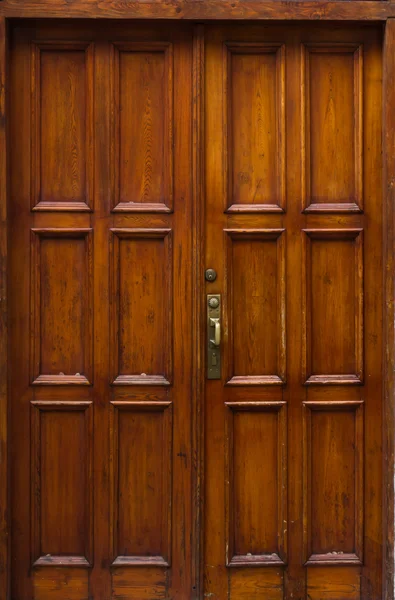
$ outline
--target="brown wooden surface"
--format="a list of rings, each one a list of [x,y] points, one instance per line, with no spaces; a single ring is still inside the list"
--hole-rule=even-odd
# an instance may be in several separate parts
[[[384,190],[384,226],[383,230],[384,254],[383,286],[384,294],[384,334],[383,338],[384,380],[384,415],[383,448],[385,457],[383,511],[384,519],[384,527],[383,536],[385,547],[384,578],[384,599],[389,600],[394,597],[394,520],[395,516],[394,505],[394,450],[395,428],[395,407],[394,403],[395,385],[394,373],[395,367],[395,355],[394,351],[395,339],[394,311],[395,285],[394,264],[395,250],[394,246],[395,234],[395,182],[394,178],[395,166],[394,146],[395,132],[394,110],[395,100],[395,20],[391,19],[386,22],[384,42],[383,100],[384,158]]]
[[[8,435],[9,431],[8,426],[9,405],[8,390],[8,243],[8,156],[7,152],[8,112],[7,96],[8,92],[8,30],[6,20],[1,17],[0,22],[0,175],[1,184],[0,189],[0,338],[0,483],[0,596],[7,598],[9,590],[10,556],[10,544],[9,527],[10,523],[9,506],[9,453],[10,449]]]
[[[381,598],[382,590],[382,279],[382,181],[381,146],[382,56],[380,27],[367,27],[229,24],[224,26],[206,25],[206,266],[217,270],[217,281],[206,283],[206,294],[222,294],[222,379],[206,382],[205,423],[205,592],[208,597],[233,599],[246,597],[360,599]],[[287,166],[282,180],[284,159]]]
[[[12,180],[10,192],[12,332],[11,401],[13,520],[12,556],[14,562],[11,597],[20,600],[51,598],[105,600],[127,598],[157,597],[188,598],[192,593],[192,469],[194,465],[191,436],[192,326],[192,94],[193,38],[191,26],[170,25],[164,29],[153,25],[113,26],[26,24],[15,27],[12,33],[11,95],[14,100],[10,126],[15,140],[11,150]]]
[[[169,413],[169,392],[161,387],[155,387],[155,392],[144,387],[127,388],[121,387],[109,393],[110,375],[114,374],[114,356],[109,360],[110,332],[108,327],[108,306],[110,255],[103,252],[109,229],[140,229],[152,228],[156,230],[172,227],[171,220],[184,225],[188,220],[188,214],[178,217],[176,215],[154,216],[137,214],[110,215],[110,207],[114,206],[114,181],[109,156],[112,156],[112,144],[115,142],[111,134],[113,130],[109,125],[109,105],[111,104],[113,88],[107,86],[114,63],[106,41],[109,29],[97,34],[95,53],[95,80],[92,93],[95,95],[95,137],[102,143],[95,142],[96,158],[94,168],[94,212],[86,214],[86,209],[80,202],[81,182],[92,166],[85,146],[86,167],[80,162],[83,145],[89,139],[89,129],[83,134],[78,126],[69,139],[76,157],[71,164],[71,178],[75,177],[75,185],[70,187],[71,195],[66,199],[61,197],[60,188],[51,188],[56,196],[53,204],[37,208],[32,214],[30,211],[31,202],[37,200],[34,191],[37,187],[30,187],[28,180],[37,171],[32,169],[32,162],[29,163],[29,151],[27,158],[19,148],[30,134],[30,127],[35,122],[24,106],[30,105],[29,93],[19,95],[14,92],[28,88],[31,80],[30,60],[28,58],[32,51],[28,42],[32,37],[30,34],[19,34],[24,42],[14,44],[15,62],[18,66],[18,76],[13,78],[13,89],[16,101],[14,109],[19,118],[13,122],[13,131],[24,132],[12,153],[14,164],[12,185],[25,190],[21,195],[13,193],[11,199],[15,206],[13,209],[11,273],[20,274],[15,278],[11,291],[16,289],[16,303],[11,310],[13,330],[18,347],[12,347],[13,358],[12,383],[16,382],[16,392],[12,399],[13,410],[12,435],[21,440],[20,449],[12,448],[12,459],[25,453],[25,469],[13,470],[12,485],[23,490],[20,497],[28,497],[26,474],[32,466],[32,479],[36,487],[32,490],[32,509],[36,511],[40,502],[40,493],[45,487],[47,495],[41,499],[43,506],[47,503],[49,521],[44,524],[42,541],[52,546],[59,542],[67,550],[68,545],[74,549],[70,555],[42,556],[41,566],[32,570],[31,580],[24,577],[14,583],[18,590],[18,600],[61,598],[63,594],[74,600],[85,599],[89,593],[95,598],[165,598],[169,592],[180,599],[190,594],[196,594],[197,599],[203,596],[203,589],[193,590],[192,584],[198,577],[198,560],[194,563],[194,576],[190,577],[192,548],[185,546],[185,532],[181,525],[189,518],[190,529],[194,521],[193,537],[195,544],[201,530],[201,512],[196,510],[199,488],[202,485],[204,475],[206,480],[214,476],[217,488],[226,472],[229,476],[229,483],[235,487],[236,495],[232,499],[230,486],[218,502],[219,521],[214,519],[210,533],[208,552],[215,552],[221,544],[221,528],[225,522],[221,516],[221,507],[227,506],[227,531],[231,525],[231,511],[234,507],[241,528],[236,531],[233,549],[229,546],[230,551],[239,548],[242,556],[230,557],[231,568],[226,568],[224,564],[225,553],[220,552],[218,561],[208,564],[205,572],[207,594],[219,589],[217,597],[221,598],[226,588],[229,597],[250,599],[263,597],[280,599],[285,597],[302,597],[306,593],[317,600],[327,596],[332,598],[383,598],[380,585],[382,539],[387,541],[384,575],[387,585],[386,598],[392,598],[393,532],[391,511],[387,508],[393,505],[393,467],[385,471],[387,504],[384,504],[384,523],[387,516],[389,524],[385,526],[382,538],[380,512],[376,507],[380,496],[381,467],[377,468],[377,456],[380,446],[380,428],[376,425],[378,401],[381,380],[377,375],[379,372],[380,352],[377,349],[376,356],[365,363],[364,386],[362,388],[355,384],[362,375],[358,370],[358,353],[352,355],[347,373],[339,373],[337,357],[331,352],[331,358],[325,365],[325,352],[315,367],[325,366],[340,382],[340,376],[354,375],[354,380],[347,380],[351,387],[344,387],[344,379],[337,385],[327,379],[331,373],[313,373],[312,377],[327,377],[313,383],[306,392],[301,387],[297,376],[288,382],[289,370],[300,374],[301,350],[298,344],[288,346],[286,375],[288,383],[290,383],[295,393],[287,393],[286,386],[283,394],[276,369],[280,363],[266,362],[265,347],[252,349],[251,357],[255,357],[257,351],[259,361],[274,376],[271,382],[277,384],[265,391],[261,386],[269,382],[267,379],[253,382],[254,377],[267,377],[267,372],[256,374],[253,365],[244,356],[237,364],[245,372],[243,385],[231,385],[227,393],[231,394],[231,401],[224,407],[226,419],[222,420],[222,415],[218,421],[212,420],[210,411],[218,401],[215,395],[208,396],[205,432],[199,431],[199,419],[202,418],[203,407],[199,405],[199,396],[205,376],[201,361],[204,361],[204,345],[195,337],[195,370],[193,409],[196,420],[193,426],[191,414],[186,409],[179,415],[177,434],[180,444],[179,453],[173,448],[173,460],[175,465],[183,461],[184,468],[181,468],[180,494],[176,498],[180,506],[187,502],[191,483],[191,465],[198,467],[203,458],[203,449],[198,442],[205,433],[208,451],[211,444],[221,445],[224,434],[228,443],[232,443],[238,451],[235,462],[232,464],[230,452],[226,455],[219,453],[216,461],[223,461],[224,470],[215,469],[204,474],[202,467],[194,480],[195,492],[193,505],[195,506],[183,520],[172,504],[173,523],[180,527],[173,534],[171,569],[175,569],[174,556],[180,556],[185,569],[178,570],[174,577],[163,577],[167,557],[166,554],[166,533],[163,518],[156,531],[160,530],[160,536],[146,537],[144,532],[143,545],[149,540],[153,550],[160,537],[161,562],[158,560],[158,553],[151,558],[138,557],[132,562],[130,556],[120,554],[119,543],[122,542],[128,553],[128,540],[116,535],[114,525],[117,522],[117,514],[113,512],[117,488],[108,483],[131,478],[138,483],[141,472],[128,463],[128,455],[122,447],[122,438],[132,435],[144,443],[150,444],[153,439],[156,447],[158,445],[158,432],[163,431],[164,448],[170,446],[167,442]],[[289,174],[287,177],[287,215],[221,214],[224,200],[222,190],[211,209],[216,210],[213,226],[221,222],[221,219],[228,219],[225,228],[239,230],[239,235],[232,234],[241,249],[250,253],[252,261],[248,261],[248,268],[257,271],[260,262],[258,260],[262,246],[269,249],[268,270],[265,272],[265,280],[273,283],[260,289],[258,277],[254,279],[254,297],[258,303],[275,303],[272,286],[281,277],[281,270],[274,274],[270,266],[274,259],[274,240],[267,236],[267,229],[286,229],[286,282],[290,280],[294,294],[301,294],[301,279],[296,275],[303,259],[301,246],[299,247],[296,234],[290,239],[287,217],[291,221],[294,218],[297,225],[309,230],[310,234],[305,236],[317,243],[313,262],[308,263],[317,270],[312,269],[314,279],[319,287],[323,283],[318,281],[320,265],[327,265],[333,277],[340,278],[341,297],[335,297],[340,312],[332,311],[332,320],[345,321],[344,302],[358,308],[357,287],[350,289],[351,284],[343,285],[350,260],[359,264],[358,251],[353,251],[360,234],[355,230],[364,229],[364,281],[370,281],[380,291],[379,281],[380,260],[372,267],[373,259],[367,260],[366,249],[373,238],[379,240],[378,215],[380,212],[379,120],[380,120],[381,103],[379,90],[381,89],[380,44],[381,34],[369,34],[351,35],[348,29],[325,35],[328,42],[336,41],[343,48],[348,45],[356,46],[363,39],[365,51],[363,54],[364,87],[362,92],[362,113],[364,114],[362,149],[367,162],[363,162],[365,216],[356,211],[357,202],[345,202],[344,196],[337,203],[333,194],[323,203],[330,206],[328,215],[326,210],[309,215],[300,216],[298,203],[295,203],[295,197],[304,200],[301,191],[302,169],[298,167],[294,157],[300,153],[300,139],[301,114],[298,118],[299,109],[288,96],[285,97],[288,113],[295,110],[296,118],[288,118],[285,143]],[[41,373],[39,370],[38,376],[49,377],[36,384],[33,392],[21,379],[29,377],[34,345],[20,345],[19,340],[27,340],[27,333],[30,328],[30,313],[26,309],[28,303],[24,300],[31,297],[30,281],[29,238],[26,232],[30,227],[45,232],[44,241],[49,240],[49,244],[44,244],[44,253],[40,256],[44,259],[44,284],[58,258],[67,264],[66,253],[75,253],[76,261],[80,255],[86,230],[93,228],[93,269],[95,274],[93,281],[93,298],[99,298],[99,302],[94,303],[95,324],[92,341],[96,344],[93,358],[94,381],[93,391],[86,384],[82,386],[83,378],[90,378],[78,372],[60,375],[60,380],[54,380],[55,373]],[[258,485],[256,490],[248,486],[249,477],[243,480],[242,472],[245,467],[246,473],[261,473],[263,478],[268,478],[268,489],[276,473],[273,468],[264,469],[254,455],[256,447],[264,448],[267,460],[272,460],[272,467],[275,453],[281,460],[277,460],[277,473],[279,483],[287,458],[289,470],[302,456],[301,441],[300,404],[303,400],[305,392],[311,403],[305,405],[305,454],[317,449],[317,457],[328,465],[329,475],[325,481],[332,507],[338,493],[329,470],[336,467],[336,473],[343,473],[341,480],[351,482],[347,462],[344,460],[344,453],[354,453],[360,462],[361,448],[364,460],[364,471],[372,475],[371,481],[364,482],[364,513],[351,491],[348,495],[358,510],[353,514],[348,504],[344,509],[340,519],[336,512],[328,512],[323,521],[316,520],[316,527],[309,530],[309,509],[304,524],[308,526],[303,530],[300,516],[302,514],[302,482],[291,474],[288,495],[290,504],[288,529],[279,545],[284,556],[285,540],[289,536],[289,565],[287,567],[275,563],[270,566],[270,560],[265,554],[259,554],[257,537],[252,555],[244,554],[251,541],[250,522],[255,518],[259,535],[266,543],[273,544],[273,527],[278,521],[267,523],[264,519],[255,493],[261,489]],[[384,356],[386,357],[386,426],[384,433],[384,450],[390,461],[393,457],[393,409],[391,404],[393,389],[392,387],[393,333],[393,277],[391,267],[393,259],[393,229],[391,225],[393,140],[391,110],[386,111],[385,126],[388,132],[385,148],[387,171],[384,179],[387,190],[387,222],[384,224],[386,237],[385,264],[387,265],[384,288],[390,300],[383,303],[387,336],[384,338]],[[204,110],[203,104],[197,100],[204,84],[201,80],[203,66],[203,26],[194,40],[193,81],[195,103],[194,108],[194,154],[192,155],[192,145],[189,154],[185,152],[185,164],[194,164],[194,222],[203,217],[203,212],[199,212],[199,199],[202,200],[204,192],[200,187],[203,184],[203,170],[201,166],[203,152],[199,130]],[[55,485],[56,482],[46,474],[40,475],[36,468],[38,461],[54,472],[59,470],[59,463],[65,468],[65,482],[74,495],[68,510],[78,505],[78,510],[89,516],[91,510],[92,519],[78,523],[81,513],[71,527],[62,529],[62,517],[55,522],[60,526],[55,532],[53,527],[45,529],[51,518],[58,517],[52,511],[50,496],[59,493],[60,485]],[[197,227],[193,243],[194,277],[196,282],[194,327],[203,332],[205,326],[205,297],[201,293],[203,265],[199,258],[199,248],[203,247],[203,236]],[[63,43],[66,38],[73,39],[74,47],[91,37],[92,26],[84,30],[83,24],[80,30],[73,25],[72,31],[67,27],[51,29],[54,25],[35,30],[34,39],[42,37],[53,42],[56,39],[55,33]],[[370,317],[364,322],[364,339],[366,344],[366,331],[369,336],[369,348],[380,348],[380,335],[375,339],[380,320],[379,297],[370,297],[369,294],[362,299]],[[393,45],[392,22],[388,22],[385,48],[385,82],[384,106],[392,101],[393,66],[392,65]],[[288,339],[300,340],[303,337],[302,321],[300,320],[300,305],[287,296],[286,302]],[[28,529],[15,528],[14,549],[19,548],[22,565],[30,565],[30,551],[35,552],[37,535],[35,534],[30,541]],[[130,520],[130,509],[135,508],[135,498],[124,498],[117,508],[121,508],[123,526],[134,527],[133,544],[139,538],[138,528],[149,522],[142,511],[142,522]],[[278,34],[286,31],[287,61],[298,64],[300,56],[298,29],[277,29]],[[192,91],[192,80],[188,79],[192,72],[192,31],[184,39],[181,33],[183,51],[178,54],[184,56],[184,67],[189,66],[189,74],[185,78],[181,89],[185,95],[185,81],[188,82]],[[341,541],[343,557],[334,556],[330,560],[322,560],[322,548],[338,533],[336,541]],[[0,573],[1,589],[7,598],[7,535],[2,536],[1,559],[2,571]],[[358,540],[358,528],[364,516],[366,525],[363,541],[365,566],[362,569],[358,563],[359,545],[354,543],[353,552],[347,552],[352,545],[351,538]],[[71,90],[81,71],[81,62],[79,54],[65,67],[68,74]],[[329,67],[336,76],[337,71],[345,68],[340,89],[347,90],[347,63],[350,46],[344,54],[344,63],[334,63]],[[273,78],[270,77],[270,58],[269,71],[266,70],[259,51],[252,71],[247,71],[250,77],[260,77],[262,72],[268,74],[273,89]],[[261,327],[254,329],[256,315],[259,323],[259,311],[257,313],[253,302],[246,309],[249,335],[255,334]],[[336,263],[331,260],[329,250],[319,244],[336,243],[348,261]],[[96,459],[91,471],[88,467],[83,474],[75,464],[77,454],[84,455],[85,465],[89,467],[89,442]],[[335,465],[332,455],[329,454],[325,458],[325,448],[321,447],[321,439],[333,439],[334,435],[338,442]],[[56,443],[63,434],[72,444],[71,453],[65,458],[56,450]],[[300,69],[291,69],[287,76],[287,89],[300,89]],[[353,178],[357,182],[358,162],[354,161],[354,167],[343,165],[347,176],[342,183],[350,189]],[[320,237],[316,238],[317,229],[327,228],[333,231],[337,229],[348,229],[345,239],[326,234],[323,240]],[[14,517],[17,514],[27,524],[32,516],[27,502],[14,507]],[[81,324],[81,295],[78,295],[77,305],[64,317]],[[78,340],[71,341],[76,345],[72,360],[79,360],[81,364],[89,355]],[[361,440],[361,426],[356,429],[352,443],[346,433],[349,430],[349,422],[365,423],[365,440]],[[38,347],[48,361],[47,366],[53,364],[59,359],[55,351],[55,362],[50,358],[50,338],[44,338],[45,343]],[[57,248],[51,248],[52,230],[57,229],[56,241],[64,240],[72,246],[65,246],[64,252],[57,254]],[[302,566],[304,558],[302,550],[312,548],[310,556],[318,565],[307,569]],[[139,33],[126,25],[123,43],[130,42],[132,30],[137,39],[148,31],[139,29]],[[1,440],[7,442],[6,412],[1,413],[2,418]],[[99,491],[91,505],[86,490],[91,488],[93,481]],[[155,496],[147,496],[147,506],[156,511],[158,501]],[[285,427],[288,422],[288,452],[284,457],[281,443],[286,438]],[[376,449],[367,455],[366,440],[376,439]],[[307,36],[310,42],[316,46],[322,41],[322,29],[316,39],[313,34]],[[276,493],[279,494],[280,487],[266,494],[269,509],[270,502],[273,504]],[[213,87],[207,97],[205,110],[212,110],[211,102],[215,103],[212,93]],[[110,561],[119,558],[111,581],[109,574]],[[341,527],[344,520],[351,526],[351,532],[347,529],[346,536],[341,537]],[[265,225],[262,228],[265,231],[257,236],[247,230],[258,229],[257,222]],[[31,404],[30,416],[22,411],[33,397],[37,400]],[[155,35],[155,29],[148,28],[152,39],[166,39],[164,35]],[[97,525],[92,530],[93,552],[89,549],[90,528],[93,522]],[[269,331],[281,326],[281,320],[270,321]],[[206,503],[206,525],[210,526],[210,503]],[[66,292],[66,298],[63,296],[60,305],[67,308],[67,293],[73,298],[73,290]],[[1,488],[2,506],[6,505],[6,486]],[[242,265],[237,266],[237,250],[236,250],[236,275],[243,277]],[[183,116],[192,120],[192,115],[185,103]],[[93,407],[97,416],[94,421],[94,438],[91,437]],[[183,389],[185,398],[189,391],[188,382],[183,380]],[[0,75],[5,73],[5,52],[0,67]],[[146,415],[146,420],[139,423],[135,420],[136,415]],[[321,476],[320,463],[312,466],[318,476]],[[186,293],[180,281],[178,291],[184,299]],[[192,437],[196,454],[188,454]],[[93,555],[95,564],[94,570],[87,567]],[[150,465],[157,451],[150,455],[148,451],[147,460]],[[1,134],[1,145],[5,147],[5,128]],[[334,150],[331,150],[331,137],[327,140],[328,155]],[[59,284],[62,285],[62,272],[56,272]],[[181,329],[185,329],[191,320],[186,317]],[[318,65],[322,77],[325,75],[325,66]],[[32,454],[30,459],[29,435],[31,431]],[[324,324],[324,332],[327,335],[331,333],[327,324]],[[67,117],[73,126],[74,111]],[[243,36],[230,38],[232,41],[243,41]],[[45,300],[48,311],[51,307],[50,297]],[[246,398],[246,386],[254,384]],[[79,290],[71,272],[71,281],[74,281],[74,291]],[[303,549],[300,540],[304,530],[305,540]],[[5,102],[4,88],[1,86],[3,107]],[[332,127],[327,135],[334,136],[336,130]],[[69,229],[76,230],[76,236],[69,236]],[[89,302],[82,301],[89,315]],[[57,167],[50,156],[47,164]],[[332,338],[332,349],[340,340]],[[207,453],[207,466],[212,459],[210,452]],[[124,457],[117,467],[116,456]],[[309,435],[316,427],[318,437]],[[368,209],[377,208],[372,218]],[[4,459],[0,464],[1,469],[7,469]],[[76,110],[81,111],[81,97],[78,105],[75,105]],[[115,399],[110,408],[108,401],[110,396]],[[363,337],[350,336],[361,343]],[[54,452],[48,452],[48,444],[55,448]],[[166,482],[162,481],[160,490],[166,489]],[[82,269],[82,273],[89,273],[90,264],[87,265],[87,270]],[[268,38],[266,29],[263,43],[267,43]],[[262,44],[262,37],[257,33],[257,41]],[[120,413],[124,413],[125,421],[119,420]],[[6,196],[7,188],[4,185],[1,192]],[[238,92],[249,95],[244,87]],[[89,80],[86,82],[84,92],[89,89]],[[208,488],[208,494],[215,494],[215,490]],[[289,403],[287,416],[284,401]],[[123,38],[119,26],[116,34]],[[272,43],[276,43],[282,37],[278,35]],[[324,307],[317,299],[319,311]],[[189,239],[192,260],[192,238]],[[163,364],[159,355],[157,366]],[[373,253],[378,251],[373,241]],[[37,524],[43,516],[37,514]],[[148,403],[141,407],[142,398]],[[48,79],[48,86],[56,85]],[[266,147],[273,148],[272,140]],[[290,426],[291,417],[296,427]],[[165,460],[166,449],[160,460]],[[67,65],[67,56],[61,62]],[[75,103],[77,95],[70,96]],[[6,170],[5,159],[1,167]],[[125,261],[129,255],[125,248]],[[244,286],[248,284],[248,277],[244,280]],[[69,374],[73,379],[65,382]],[[7,514],[2,512],[6,524]],[[165,204],[163,197],[158,204]],[[319,549],[318,557],[313,548]],[[130,287],[127,295],[133,295]],[[18,407],[22,409],[19,413],[14,409]],[[258,108],[251,102],[254,111]],[[377,234],[368,234],[373,229]],[[99,264],[94,263],[99,255]],[[55,315],[55,321],[59,320],[59,315]],[[190,424],[184,429],[186,420]],[[161,504],[159,512],[165,510]],[[136,375],[128,372],[127,377]],[[73,190],[76,190],[76,198],[73,196]],[[2,203],[4,211],[7,202]],[[291,251],[294,258],[288,258]],[[274,342],[280,348],[282,343]],[[361,390],[364,406],[361,404]],[[260,567],[266,561],[268,566]],[[337,566],[341,560],[344,566]],[[257,159],[256,165],[263,164]],[[40,237],[35,231],[34,238]],[[326,506],[321,497],[322,507]],[[344,111],[344,106],[340,106],[340,111]],[[22,237],[21,228],[26,233]],[[152,237],[145,240],[149,244]],[[86,275],[81,282],[86,283]],[[6,378],[1,378],[4,386]],[[275,444],[279,444],[276,454]],[[273,92],[270,97],[273,104]],[[85,135],[85,142],[80,138]],[[154,244],[159,238],[154,237]],[[3,257],[7,256],[4,248]],[[206,287],[211,292],[213,287]],[[6,352],[1,355],[6,359]],[[130,365],[127,360],[123,365]],[[178,418],[173,414],[173,421]],[[266,432],[263,440],[262,431]],[[64,518],[71,519],[64,513]],[[245,462],[241,456],[246,455]],[[85,108],[90,106],[86,101]],[[5,220],[1,221],[5,228]],[[374,395],[376,400],[370,401]],[[63,428],[62,417],[65,418]],[[67,268],[63,275],[65,279]],[[155,470],[157,461],[153,464]],[[6,311],[2,314],[6,318]]]
[[[157,19],[220,20],[226,19],[235,20],[348,20],[352,21],[365,20],[378,21],[395,16],[395,3],[385,0],[348,0],[326,1],[319,0],[295,1],[271,0],[210,0],[203,2],[199,0],[179,0],[143,2],[124,0],[75,0],[71,3],[66,0],[3,0],[0,4],[0,14],[8,18],[64,18]]]

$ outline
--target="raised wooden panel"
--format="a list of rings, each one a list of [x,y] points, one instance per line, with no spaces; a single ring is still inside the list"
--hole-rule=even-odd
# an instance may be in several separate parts
[[[33,596],[34,600],[86,600],[89,596],[89,570],[85,569],[68,567],[67,569],[60,567],[52,567],[48,568],[40,566],[40,569],[35,569],[33,573]]]
[[[304,547],[307,564],[362,564],[363,556],[363,408],[362,401],[334,401],[330,402],[304,402],[304,486],[305,492],[304,515]]]
[[[264,402],[228,402],[226,455],[227,472],[226,481],[226,499],[227,565],[231,567],[254,566],[282,565],[286,559],[287,485],[286,480],[286,433],[285,402]]]
[[[112,169],[114,204],[114,211],[171,212],[173,204],[173,44],[160,42],[133,42],[113,44],[113,136]]]
[[[31,452],[32,468],[31,472],[32,550],[32,558],[35,566],[89,566],[92,561],[92,454],[91,450],[92,430],[92,409],[90,401],[33,401],[31,405]]]
[[[307,582],[308,596],[309,600],[322,600],[326,598],[333,600],[361,600],[361,567],[350,567],[346,569],[342,566],[338,567],[330,567],[326,566],[321,568],[316,566],[308,570],[307,575]]]
[[[302,45],[302,179],[303,209],[307,212],[361,212],[363,205],[363,173],[362,150],[363,139],[362,124],[362,90],[363,72],[362,61],[363,53],[362,46],[351,44],[323,43],[311,45]]]
[[[285,205],[285,50],[282,44],[243,43],[225,43],[224,48],[224,88],[226,111],[225,110],[224,137],[228,142],[225,170],[226,176],[226,212],[246,212],[250,213],[265,212],[283,212]]]
[[[273,568],[267,567],[263,570],[246,568],[232,569],[230,574],[229,589],[229,598],[240,600],[284,600],[284,583],[283,570],[277,566]]]
[[[227,246],[227,310],[224,318],[228,318],[228,348],[225,356],[228,378],[227,385],[280,385],[285,382],[286,360],[285,319],[285,243],[283,229],[236,230],[225,230]]]
[[[307,384],[361,384],[363,380],[363,364],[364,360],[363,343],[363,233],[361,229],[347,229],[323,230],[304,230],[304,264],[303,275],[304,283],[303,316],[305,328],[305,342],[303,366],[303,376]]]
[[[141,402],[113,401],[113,422],[112,475],[113,495],[111,504],[113,508],[113,516],[111,524],[113,548],[114,566],[134,565],[139,566],[166,566],[170,565],[171,539],[171,480],[172,416],[171,402]]]
[[[144,566],[142,567],[134,566],[132,574],[129,567],[119,567],[112,570],[112,600],[153,600],[168,600],[168,596],[167,592],[168,586],[168,569],[165,567],[152,566],[148,569]]]
[[[112,382],[117,385],[169,385],[172,378],[172,253],[170,229],[111,229],[111,316],[110,321],[112,345],[111,351],[112,371]]]
[[[47,229],[32,229],[31,284],[31,380],[34,385],[86,385],[91,383],[92,355],[92,252],[91,229],[77,229],[49,228]]]
[[[41,42],[32,44],[32,112],[31,183],[32,209],[50,211],[90,211],[93,195],[93,46],[86,42]]]

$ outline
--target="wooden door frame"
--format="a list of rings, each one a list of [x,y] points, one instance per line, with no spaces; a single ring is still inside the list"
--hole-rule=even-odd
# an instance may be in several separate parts
[[[9,226],[7,210],[8,198],[8,157],[11,140],[8,131],[8,52],[10,21],[32,18],[149,19],[171,19],[195,21],[193,72],[194,100],[193,123],[193,139],[194,247],[193,254],[194,302],[193,318],[195,337],[193,348],[195,370],[193,378],[194,427],[192,436],[194,475],[192,492],[196,515],[193,527],[195,554],[192,567],[197,599],[202,597],[202,539],[204,435],[203,395],[205,382],[204,354],[204,300],[203,293],[204,243],[203,238],[204,208],[204,156],[203,152],[204,126],[204,26],[197,23],[208,20],[245,20],[320,21],[324,20],[358,22],[364,21],[381,22],[384,28],[383,61],[383,198],[384,224],[383,237],[384,249],[383,272],[384,303],[383,368],[384,390],[383,458],[384,462],[383,503],[383,600],[395,600],[394,596],[395,440],[395,160],[395,0],[334,0],[327,2],[316,0],[285,2],[281,0],[166,0],[148,3],[126,0],[75,0],[65,6],[64,0],[0,0],[0,598],[10,600],[10,471],[9,462],[10,444],[9,433],[8,356],[9,330],[7,298],[8,288],[8,254]]]

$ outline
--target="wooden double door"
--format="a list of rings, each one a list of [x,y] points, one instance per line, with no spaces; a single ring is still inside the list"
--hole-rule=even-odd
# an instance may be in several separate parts
[[[22,22],[12,30],[10,103],[11,327],[12,600],[120,600],[216,598],[220,600],[380,600],[382,576],[382,175],[381,153],[382,33],[379,27],[289,24],[180,24],[59,22]],[[204,279],[206,268],[216,272]]]

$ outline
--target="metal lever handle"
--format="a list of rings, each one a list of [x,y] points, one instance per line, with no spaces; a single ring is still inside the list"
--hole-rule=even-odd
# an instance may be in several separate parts
[[[211,344],[216,347],[220,346],[221,340],[221,330],[220,319],[218,318],[210,318],[210,325],[211,327],[215,327],[214,335],[214,339],[210,339]]]

